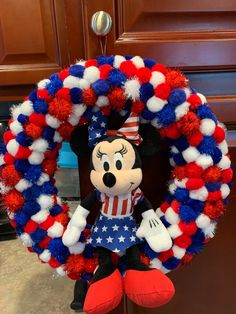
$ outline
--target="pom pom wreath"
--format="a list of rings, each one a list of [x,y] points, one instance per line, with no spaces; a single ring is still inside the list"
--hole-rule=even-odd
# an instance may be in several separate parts
[[[69,222],[69,209],[57,195],[54,176],[57,166],[58,153],[62,140],[69,140],[72,132],[77,126],[89,124],[95,112],[100,111],[106,116],[119,114],[128,116],[132,111],[141,117],[140,122],[148,123],[157,128],[170,149],[170,162],[173,168],[167,196],[157,212],[172,238],[173,244],[169,250],[158,254],[144,241],[140,247],[143,262],[166,272],[177,268],[181,265],[189,262],[196,254],[200,253],[212,235],[217,221],[224,214],[233,174],[225,136],[225,129],[212,112],[203,95],[195,91],[189,86],[186,77],[177,69],[169,69],[151,59],[128,56],[101,56],[95,59],[79,62],[39,82],[36,89],[30,93],[23,103],[13,109],[8,129],[3,136],[4,143],[0,146],[0,186],[3,204],[10,216],[10,222],[29,251],[37,253],[42,261],[47,263],[61,274],[67,274],[70,279],[90,280],[97,265],[97,259],[94,248],[88,241],[91,231],[91,226],[87,225],[78,242],[72,247],[68,248],[62,244],[62,236]],[[125,257],[113,256],[120,269],[125,270]]]

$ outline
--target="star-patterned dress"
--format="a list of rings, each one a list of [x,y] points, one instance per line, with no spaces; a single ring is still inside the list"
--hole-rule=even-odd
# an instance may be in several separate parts
[[[99,200],[102,204],[101,212],[96,221],[92,229],[89,241],[95,247],[99,246],[104,247],[116,253],[123,252],[130,247],[141,242],[141,240],[136,236],[137,226],[136,222],[132,214],[133,214],[134,206],[143,200],[143,192],[138,188],[131,192],[124,195],[118,196],[109,196],[104,193],[97,192]]]

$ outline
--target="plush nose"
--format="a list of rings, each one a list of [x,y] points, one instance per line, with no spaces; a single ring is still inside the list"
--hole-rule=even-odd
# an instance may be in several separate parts
[[[106,172],[103,177],[103,181],[105,185],[106,186],[110,188],[114,186],[116,182],[116,177],[110,172]]]

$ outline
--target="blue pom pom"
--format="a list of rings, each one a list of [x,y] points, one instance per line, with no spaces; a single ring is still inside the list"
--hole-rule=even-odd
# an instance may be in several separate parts
[[[42,137],[48,141],[52,141],[55,133],[55,129],[51,128],[50,126],[46,126],[46,128],[45,126],[42,134]]]
[[[114,58],[114,56],[106,56],[102,55],[98,57],[97,58],[97,62],[99,66],[106,64],[108,64],[112,66],[113,66]]]
[[[85,273],[81,275],[81,279],[84,281],[89,281],[93,276],[93,274],[92,273],[88,274],[90,273]]]
[[[85,257],[86,258],[93,258],[94,252],[95,252],[95,248],[90,244],[86,244],[85,248],[83,252],[83,254]]]
[[[22,212],[23,212],[27,215],[31,216],[35,214],[40,210],[40,206],[36,201],[32,200],[26,200],[26,201],[23,207],[22,208]]]
[[[60,205],[56,205],[52,207],[49,211],[50,211],[50,215],[52,216],[56,216],[62,212],[62,209]]]
[[[152,59],[144,59],[143,62],[144,60],[145,67],[150,68],[148,69],[152,69],[152,67],[156,64],[158,63],[154,60]]]
[[[142,117],[147,120],[153,120],[156,116],[156,114],[150,111],[146,108],[142,111]]]
[[[178,267],[181,261],[181,260],[178,259],[174,257],[170,258],[166,261],[161,264],[166,268],[170,270],[172,270]]]
[[[153,87],[151,83],[145,83],[144,85],[143,83],[140,89],[140,98],[142,101],[142,102],[146,103],[150,97],[151,98],[154,94],[154,90]]]
[[[55,142],[50,142],[49,145],[48,150],[50,151],[54,149],[55,147],[56,149],[57,143]],[[59,154],[57,151],[56,158],[57,158]]]
[[[55,95],[57,91],[61,89],[63,87],[63,83],[62,82],[59,78],[57,74],[50,76],[51,81],[47,84],[46,83],[46,88],[48,91],[49,95]]]
[[[17,235],[19,236],[24,233],[24,230],[22,226],[16,226],[15,230]]]
[[[37,227],[39,228],[35,228],[37,229],[31,233],[30,236],[32,238],[33,242],[38,243],[42,241],[47,235],[47,231],[43,230],[44,229]]]
[[[33,244],[32,247],[32,251],[38,254],[40,254],[45,250],[43,249],[37,244]]]
[[[7,152],[5,143],[3,142],[4,141],[0,142],[0,154],[5,154]]]
[[[158,117],[160,123],[164,125],[162,126],[168,126],[176,120],[176,116],[174,110],[169,105],[165,105],[162,110],[157,113],[157,117]]]
[[[186,164],[186,162],[181,153],[177,154],[173,154],[173,159],[176,165],[178,166],[182,166]]]
[[[186,205],[181,205],[179,208],[179,215],[182,221],[187,222],[195,221],[196,217],[197,219],[198,213],[199,212],[195,212],[193,209]]]
[[[27,171],[25,173],[25,179],[33,183],[37,181],[40,177],[42,172],[41,167],[42,166],[36,165],[31,165]]]
[[[187,253],[192,254],[199,254],[202,250],[204,247],[205,236],[203,232],[199,229],[198,229],[196,233],[192,236],[192,244],[186,249]]]
[[[125,58],[126,60],[130,60],[134,57],[130,55],[126,55]]]
[[[46,182],[42,185],[41,189],[42,193],[50,195],[55,194],[57,194],[57,188],[50,182]]]
[[[171,106],[176,107],[186,101],[186,95],[183,89],[177,88],[172,90],[170,95],[168,101]]]
[[[175,197],[171,194],[169,192],[165,198],[165,200],[169,205],[171,203],[174,198]]]
[[[166,220],[164,215],[160,217],[160,219],[166,228],[168,228],[170,225],[170,223]]]
[[[216,116],[212,113],[211,109],[206,105],[205,104],[200,106],[199,106],[196,112],[196,113],[200,119],[208,118],[211,119],[217,124],[217,120]]]
[[[96,94],[96,95],[100,96],[101,95],[106,95],[108,92],[110,88],[110,85],[108,81],[101,79],[99,79],[93,83],[92,86],[93,89]]]
[[[215,146],[216,144],[214,139],[210,136],[204,136],[202,141],[197,147],[197,148],[201,154],[204,154],[213,155],[215,150]]]
[[[204,205],[205,203],[201,201],[197,200],[196,200],[189,198],[186,203],[186,205],[187,205],[192,208],[195,212],[200,213],[201,213],[204,207]]]
[[[17,119],[19,123],[24,124],[29,121],[29,117],[28,116],[23,114],[19,114],[18,118]]]
[[[143,246],[143,250],[146,256],[151,259],[156,258],[158,255],[158,253],[154,252],[147,243],[146,240]]]
[[[26,213],[22,211],[19,211],[15,214],[14,219],[17,225],[25,226],[30,218],[30,216],[26,214]]]
[[[83,78],[84,70],[85,70],[84,66],[75,64],[76,65],[72,65],[69,69],[69,74],[76,77]]]
[[[70,94],[72,102],[72,103],[77,104],[83,103],[82,102],[82,90],[79,88],[75,87],[70,90]]]
[[[179,151],[183,151],[189,147],[189,144],[186,138],[182,136],[180,137],[174,141],[174,146],[176,146]]]
[[[189,191],[187,189],[181,188],[178,187],[175,192],[175,196],[177,201],[182,202],[186,202],[189,198]]]
[[[211,192],[217,191],[220,190],[221,186],[221,182],[208,182],[210,183],[206,183],[206,185],[205,185],[208,191]]]
[[[33,200],[39,197],[41,193],[41,190],[39,186],[35,185],[33,185],[33,186],[29,188],[22,192],[22,193],[24,197],[27,201],[29,200]]]
[[[33,90],[29,95],[30,96],[28,96],[30,101],[34,103],[37,99],[37,90]]]
[[[122,72],[117,69],[114,69],[110,71],[108,78],[108,80],[111,84],[112,85],[119,87],[123,86],[124,84],[127,80],[127,79],[126,75],[122,73]]]
[[[14,165],[17,171],[22,172],[20,173],[24,173],[29,169],[30,165],[28,161],[26,160],[17,159],[16,161],[15,159]]]
[[[36,100],[33,104],[34,111],[37,113],[44,114],[46,114],[48,111],[48,105],[46,101],[42,100]]]
[[[30,137],[26,135],[26,133],[22,131],[23,132],[18,133],[16,137],[16,141],[21,145],[27,147],[31,145],[33,141]]]
[[[212,155],[211,156],[213,160],[214,165],[215,164],[218,164],[222,158],[222,151],[217,147],[215,147],[215,148]]]
[[[60,238],[53,238],[49,243],[49,244],[48,248],[51,253],[54,257],[59,263],[63,264],[65,263],[67,259],[70,254],[68,248],[62,243],[62,239]]]

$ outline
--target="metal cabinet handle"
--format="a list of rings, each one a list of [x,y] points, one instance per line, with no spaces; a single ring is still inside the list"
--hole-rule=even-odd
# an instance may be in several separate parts
[[[110,15],[107,12],[103,11],[99,11],[95,13],[94,13],[91,19],[91,27],[94,33],[99,36],[105,36],[110,32],[112,25],[112,19]]]

